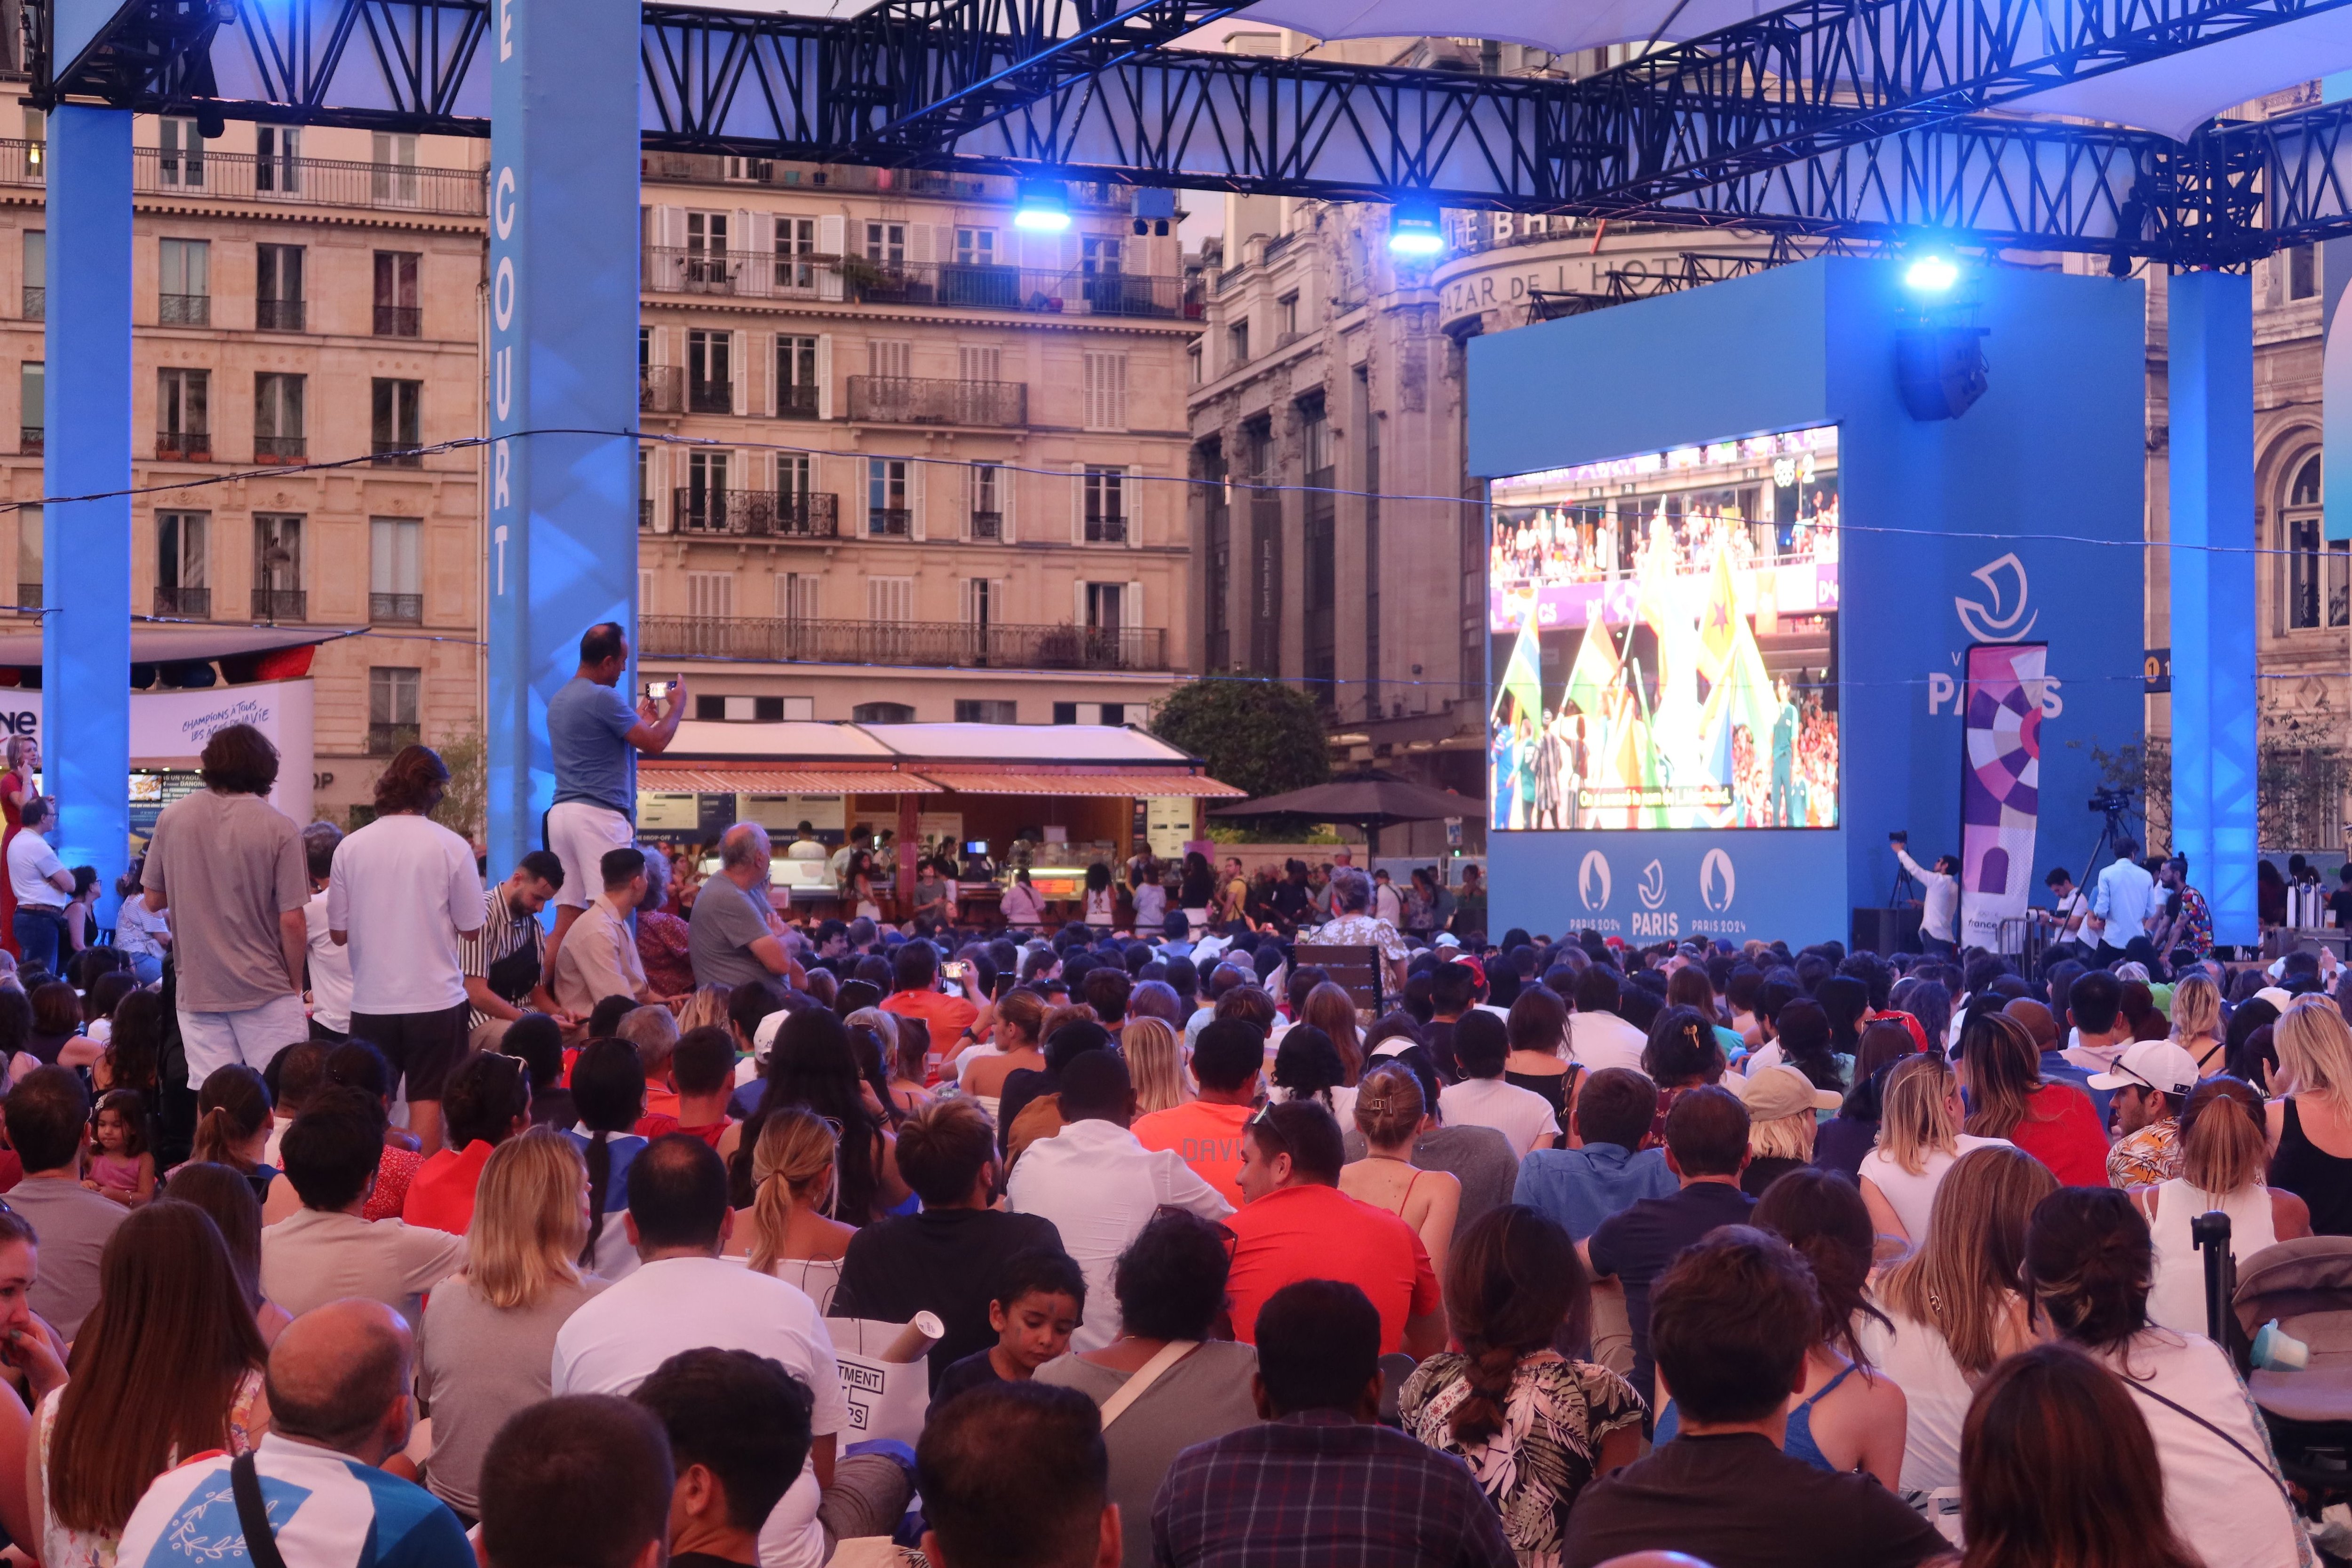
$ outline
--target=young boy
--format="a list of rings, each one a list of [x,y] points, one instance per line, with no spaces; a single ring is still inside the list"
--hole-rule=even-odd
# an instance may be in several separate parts
[[[736,1054],[733,1040],[728,1029],[706,1025],[684,1034],[672,1052],[668,1069],[677,1091],[679,1131],[703,1140],[716,1149],[732,1121],[728,1112],[728,1100],[732,1090]]]
[[[1003,1265],[989,1310],[990,1324],[1000,1335],[996,1345],[952,1363],[945,1369],[930,1396],[935,1408],[965,1390],[992,1383],[1029,1380],[1040,1365],[1066,1352],[1083,1314],[1087,1287],[1078,1265],[1060,1250],[1031,1249],[1015,1255]]]

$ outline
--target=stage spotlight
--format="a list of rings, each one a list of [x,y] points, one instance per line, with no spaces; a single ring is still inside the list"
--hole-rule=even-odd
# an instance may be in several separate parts
[[[1013,221],[1016,227],[1037,232],[1060,232],[1067,229],[1071,222],[1066,189],[1060,182],[1048,180],[1023,180],[1020,184]]]
[[[1437,210],[1428,203],[1399,203],[1392,208],[1389,247],[1392,253],[1402,257],[1423,258],[1436,255],[1444,247]]]
[[[1949,258],[1936,255],[1927,255],[1914,261],[1905,274],[1905,285],[1914,292],[1938,294],[1948,291],[1956,284],[1959,276],[1958,268]]]

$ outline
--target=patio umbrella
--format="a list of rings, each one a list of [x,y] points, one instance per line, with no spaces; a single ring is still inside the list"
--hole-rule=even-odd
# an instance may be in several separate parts
[[[1359,771],[1315,786],[1213,808],[1208,816],[1229,822],[1290,817],[1322,823],[1355,826],[1366,831],[1369,853],[1377,853],[1379,830],[1394,824],[1477,816],[1483,804],[1450,792],[1439,791],[1377,769]]]

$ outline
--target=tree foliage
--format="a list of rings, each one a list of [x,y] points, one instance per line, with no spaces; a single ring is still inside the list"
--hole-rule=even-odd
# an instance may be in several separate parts
[[[436,749],[452,774],[441,804],[431,813],[432,818],[478,846],[484,844],[487,799],[487,740],[482,731],[475,730],[448,738]]]
[[[1211,776],[1258,798],[1327,782],[1331,771],[1322,721],[1314,701],[1296,688],[1276,681],[1223,678],[1195,680],[1176,689],[1154,711],[1150,730],[1160,738],[1203,760]]]

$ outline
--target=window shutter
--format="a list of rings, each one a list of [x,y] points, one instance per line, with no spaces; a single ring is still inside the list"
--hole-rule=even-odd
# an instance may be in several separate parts
[[[778,416],[782,378],[781,360],[785,351],[784,346],[789,340],[788,335],[780,333],[766,335],[768,349],[762,368],[765,389],[763,410],[765,416],[772,418]]]
[[[1127,401],[1129,356],[1123,353],[1102,354],[1103,371],[1107,381],[1105,415],[1105,428],[1124,430],[1128,426]]]
[[[749,413],[750,381],[751,374],[749,353],[749,333],[738,329],[730,332],[730,356],[732,374],[732,412],[739,416]]]
[[[730,232],[730,272],[739,291],[751,289],[757,280],[750,275],[748,266],[739,269],[733,264],[746,259],[745,252],[758,253],[772,250],[772,247],[755,245],[755,225],[772,228],[772,221],[765,213],[757,215],[747,209],[737,208],[733,214]]]
[[[1015,489],[1024,479],[1020,467],[1020,458],[1017,454],[1007,461],[1000,471],[997,483],[1000,521],[999,542],[1008,546],[1015,542]]]
[[[1125,545],[1131,550],[1140,548],[1141,521],[1140,517],[1145,489],[1139,481],[1139,468],[1132,464],[1122,467],[1121,506],[1125,527]]]
[[[664,205],[654,208],[654,235],[657,252],[649,268],[648,286],[656,290],[675,292],[683,288],[686,234],[686,212],[681,206]]]
[[[1120,609],[1121,628],[1140,628],[1143,624],[1143,586],[1139,580],[1130,580],[1125,584]]]
[[[923,504],[925,473],[929,465],[910,459],[907,465],[907,501],[909,516],[909,539],[919,541],[926,539],[925,510]]]
[[[764,212],[747,212],[738,216],[742,226],[739,231],[738,247],[750,253],[740,282],[745,289],[765,297],[773,291],[772,262],[776,220],[774,215]]]
[[[818,379],[818,412],[820,419],[830,419],[834,413],[833,390],[833,340],[830,334],[822,334],[817,339],[816,372]]]
[[[818,249],[822,254],[837,259],[844,255],[846,243],[846,220],[841,214],[823,215],[818,219]],[[821,300],[836,301],[845,299],[844,280],[837,267],[821,268],[817,273],[818,295]]]
[[[1070,542],[1074,544],[1082,544],[1085,541],[1085,485],[1084,481],[1085,463],[1073,463],[1069,488],[1071,501],[1071,526]]]

